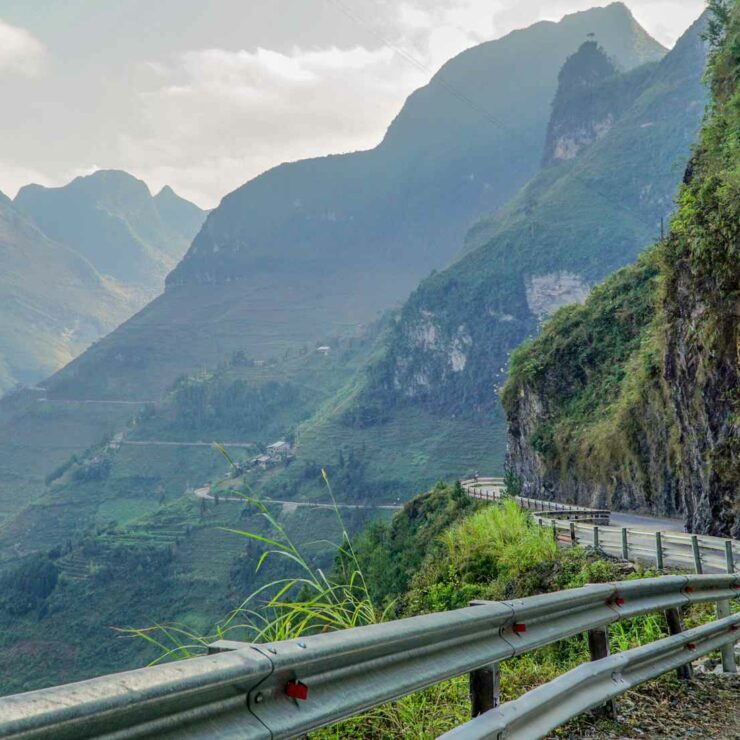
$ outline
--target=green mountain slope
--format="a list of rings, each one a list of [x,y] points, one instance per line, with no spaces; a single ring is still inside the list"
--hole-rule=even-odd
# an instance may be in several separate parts
[[[649,508],[672,515],[683,514],[690,531],[738,537],[740,533],[740,484],[739,371],[737,350],[740,327],[737,308],[740,279],[740,156],[740,6],[736,1],[720,10],[710,30],[715,41],[727,35],[711,56],[712,105],[685,176],[669,236],[647,252],[636,266],[619,271],[597,289],[584,305],[561,310],[547,325],[539,338],[516,351],[504,397],[509,424],[511,462],[529,488],[572,501],[597,501],[601,504]]]
[[[256,268],[239,248],[243,234],[232,228],[242,216],[235,193],[231,205],[211,214],[187,261],[176,272],[165,295],[53,380],[46,403],[17,397],[14,408],[0,406],[0,443],[34,439],[40,444],[47,469],[25,458],[35,484],[19,486],[22,474],[0,445],[0,472],[6,476],[0,503],[9,516],[0,529],[5,572],[35,561],[43,548],[61,544],[52,554],[62,584],[46,600],[14,619],[14,631],[4,630],[6,663],[0,663],[0,687],[39,686],[42,655],[48,682],[61,675],[78,677],[135,664],[148,657],[141,645],[111,638],[107,624],[147,624],[175,619],[200,630],[254,584],[255,553],[220,528],[246,529],[255,525],[241,502],[232,502],[223,488],[219,502],[198,498],[192,490],[225,473],[226,465],[207,447],[161,445],[154,442],[222,440],[263,443],[285,433],[298,445],[292,464],[250,472],[229,483],[248,482],[269,498],[301,502],[322,496],[320,467],[327,467],[336,493],[344,503],[363,505],[405,499],[432,479],[477,468],[494,470],[503,448],[504,425],[489,424],[474,415],[476,405],[491,419],[487,393],[451,412],[448,403],[411,403],[386,395],[376,410],[371,391],[402,323],[392,325],[380,336],[363,336],[355,347],[331,336],[372,315],[390,291],[371,264],[363,278],[377,286],[377,296],[357,291],[357,282],[342,281],[343,258],[330,243],[325,275],[296,257],[292,272],[311,279],[301,282],[282,265],[276,274],[262,257]],[[271,505],[289,530],[303,540],[331,537],[334,514],[289,505]],[[539,34],[579,24],[558,62],[558,67],[602,18],[604,37],[618,30],[624,10],[615,6],[559,24],[541,24]],[[388,136],[403,136],[412,150],[427,111],[444,113],[444,105],[424,108],[440,90],[430,86],[411,102]],[[478,295],[496,302],[502,324],[510,324],[506,314],[521,311],[532,330],[536,327],[525,288],[509,291],[492,280]],[[527,151],[534,171],[541,159],[547,129],[548,105],[555,92],[557,66],[542,71],[552,83],[537,106],[543,112],[535,150]],[[617,115],[626,116],[658,70],[634,70]],[[556,163],[550,172],[566,172],[619,128],[614,128],[574,160]],[[620,51],[635,61],[633,46],[642,42],[627,16],[629,33]],[[61,438],[82,441],[92,449],[70,460]],[[346,526],[354,532],[373,511],[348,509]],[[463,147],[466,142],[444,118],[445,146]],[[468,58],[480,80],[487,76],[475,55],[457,59],[461,75]],[[498,338],[503,353],[519,339],[516,322],[511,334]],[[87,402],[107,399],[158,401],[131,406]],[[478,300],[458,306],[470,318],[482,313]],[[331,346],[328,355],[310,350],[313,338]],[[230,450],[240,464],[253,453],[232,446]],[[244,360],[221,361],[235,349],[243,349]],[[459,249],[462,231],[447,246],[450,254]],[[19,671],[14,655],[28,656]],[[44,475],[66,460],[49,478],[44,489]],[[186,367],[190,375],[172,385]],[[367,267],[357,258],[354,273]],[[79,603],[88,607],[80,621]],[[98,441],[106,428],[111,438]],[[231,271],[241,279],[226,281]],[[156,394],[171,386],[162,400]]]
[[[145,420],[137,422],[135,433],[143,438],[173,441],[184,439],[237,439],[242,435],[259,442],[267,431],[276,436],[289,429],[296,442],[297,462],[287,469],[250,479],[265,494],[284,499],[312,498],[320,493],[319,467],[328,468],[341,482],[342,495],[354,501],[394,500],[431,485],[437,479],[479,468],[500,472],[505,436],[500,418],[492,420],[491,381],[472,386],[453,408],[428,404],[401,403],[393,406],[392,395],[376,392],[387,366],[389,349],[398,350],[397,339],[404,320],[403,311],[399,321],[392,321],[362,354],[362,362],[349,361],[340,383],[317,378],[302,362],[295,366],[290,384],[295,402],[275,409],[261,427],[232,426],[228,420],[254,395],[245,388],[237,394],[218,372],[214,375],[200,373],[178,383],[168,400]],[[619,132],[622,117],[627,120],[644,95],[654,95],[656,85],[667,77],[685,83],[685,79],[650,65],[623,75],[617,74],[602,52],[588,43],[570,61],[578,68],[579,59],[586,55],[585,74],[590,75],[594,65],[605,64],[607,72],[596,87],[618,92],[609,103],[609,115],[615,117],[614,131]],[[155,487],[169,488],[168,479],[181,481],[183,474],[195,485],[203,485],[213,472],[204,455],[192,458],[192,465],[174,468],[177,458],[162,450],[149,451],[133,450],[129,457],[158,461]],[[518,305],[506,282],[486,282],[488,306],[497,301],[498,317],[515,313],[526,316],[530,312],[526,290],[520,288]],[[534,318],[529,324],[513,318],[496,323],[511,331],[495,338],[501,356],[519,340],[523,325],[533,331],[537,327]],[[76,385],[60,379],[53,388],[51,403],[65,403]],[[474,321],[478,316],[476,300],[457,306],[463,321]],[[23,514],[7,527],[5,541],[15,541],[17,528],[28,529]],[[283,359],[269,364],[275,381],[280,381],[291,361]],[[553,172],[569,177],[571,162],[560,162],[545,171],[551,181]],[[308,409],[301,388],[318,386],[324,388],[324,395],[314,396]],[[436,329],[415,328],[420,339],[431,344],[437,339]],[[97,494],[107,497],[107,484],[92,487],[87,503],[94,508]],[[687,42],[662,64],[681,66]],[[703,56],[697,55],[693,78],[701,75]],[[242,413],[258,419],[263,412],[251,406]],[[659,97],[651,114],[659,116],[665,100]],[[593,136],[593,141],[607,142],[613,131],[601,137]],[[463,355],[467,345],[462,338],[456,351]],[[27,511],[32,520],[40,516],[39,509]],[[680,137],[674,146],[680,150],[686,137]],[[60,530],[59,537],[66,538],[70,532]],[[491,371],[481,363],[480,373]],[[699,88],[695,87],[684,92],[688,96]],[[188,410],[173,410],[182,403]]]
[[[581,121],[561,117],[575,132],[570,138],[583,144],[576,157],[553,160],[499,214],[479,222],[468,234],[468,253],[449,268],[425,280],[406,302],[388,339],[385,351],[369,370],[366,386],[347,418],[355,426],[369,425],[393,415],[400,406],[410,404],[449,414],[490,414],[497,406],[494,388],[505,380],[508,353],[527,336],[536,332],[539,321],[561,304],[582,300],[593,282],[634,259],[659,231],[661,218],[667,216],[703,112],[705,96],[701,81],[706,51],[700,37],[703,21],[696,23],[656,67],[602,82],[614,95],[610,110],[599,113],[612,121],[599,132],[594,130],[594,92],[586,85],[587,105],[577,98],[573,107],[584,112]],[[571,72],[580,76],[579,65],[570,64]],[[587,44],[577,54],[593,54]],[[562,85],[576,84],[561,78]],[[559,115],[558,96],[554,113]]]
[[[144,392],[157,395],[180,374],[200,367],[207,356],[223,356],[244,346],[252,356],[271,357],[291,347],[376,319],[378,313],[402,299],[432,267],[444,267],[455,254],[469,223],[481,214],[498,208],[538,170],[559,66],[590,32],[596,32],[604,46],[625,69],[662,56],[665,51],[647,36],[621,3],[567,17],[559,23],[542,23],[466,51],[445,65],[429,84],[411,96],[379,146],[370,151],[285,164],[255,179],[228,196],[210,215],[184,259],[169,276],[165,294],[51,382],[61,393],[114,398]]]
[[[63,187],[47,188],[37,185],[29,185],[20,190],[14,201],[16,207],[35,221],[50,238],[68,245],[87,259],[100,273],[111,277],[148,299],[159,293],[165,276],[184,253],[202,224],[205,213],[167,188],[153,198],[146,184],[122,171],[102,170],[85,177],[79,177]]]
[[[622,5],[567,16],[561,23],[543,23],[465,52],[449,63],[429,85],[411,96],[380,147],[372,152],[287,165],[252,182],[225,200],[221,208],[210,214],[196,243],[164,294],[44,384],[53,403],[41,404],[30,395],[0,403],[0,511],[9,514],[43,491],[44,477],[71,454],[96,444],[103,433],[112,433],[137,410],[129,402],[157,400],[178,377],[214,365],[238,349],[261,360],[283,356],[284,351],[350,331],[377,318],[378,312],[400,299],[431,266],[430,253],[416,234],[431,233],[424,219],[457,223],[455,237],[435,240],[439,260],[457,253],[467,218],[499,204],[537,168],[546,134],[550,100],[556,88],[558,66],[594,30],[621,66],[628,67],[664,53],[639,27]],[[513,120],[524,142],[494,125],[448,92],[447,78],[473,99]],[[227,253],[235,275],[263,248],[275,249],[244,279],[230,279],[220,271]],[[293,208],[297,195],[316,206],[309,219],[290,220],[280,208]],[[321,217],[335,200],[352,206],[352,221]],[[253,216],[262,241],[248,249],[242,228],[252,228],[241,213]],[[312,266],[295,256],[299,242],[316,257]],[[529,83],[517,86],[508,71],[516,66]],[[391,257],[377,253],[393,243],[399,245]],[[337,257],[337,244],[346,245],[346,259]],[[407,224],[398,204],[417,220]],[[398,179],[404,172],[410,180],[402,188]],[[426,429],[409,420],[406,429]],[[350,183],[341,173],[356,172]],[[72,191],[90,186],[83,180]],[[300,239],[290,230],[300,225]],[[424,468],[421,455],[416,470]],[[209,254],[213,270],[205,265]],[[105,218],[119,226],[123,221]]]
[[[0,396],[18,383],[35,383],[72,359],[102,335],[116,326],[135,309],[130,297],[112,281],[102,278],[90,263],[71,249],[46,237],[33,222],[17,211],[9,199],[0,194]]]

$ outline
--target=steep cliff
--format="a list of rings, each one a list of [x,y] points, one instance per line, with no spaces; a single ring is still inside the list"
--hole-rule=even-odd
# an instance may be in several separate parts
[[[700,36],[704,21],[699,19],[660,63],[619,75],[595,42],[588,41],[568,60],[560,76],[561,89],[555,96],[546,164],[503,211],[476,224],[467,237],[467,252],[454,265],[422,282],[403,307],[389,334],[386,348],[368,373],[367,387],[345,417],[357,426],[385,420],[401,404],[421,405],[446,414],[489,414],[497,408],[494,389],[504,383],[510,350],[538,330],[539,323],[560,306],[583,300],[595,282],[635,259],[643,247],[660,231],[660,219],[668,215],[700,124],[706,95],[700,81],[705,67],[705,48]],[[580,140],[572,158],[553,158],[558,142]],[[605,114],[613,120],[600,137],[593,132]]]
[[[509,461],[529,489],[557,498],[625,507],[649,508],[662,513],[684,515],[689,531],[739,536],[738,495],[740,488],[740,378],[738,373],[740,257],[740,174],[738,152],[740,137],[740,7],[736,2],[730,7],[716,2],[708,34],[713,43],[710,71],[712,102],[697,146],[687,169],[668,238],[649,250],[635,266],[620,271],[595,290],[583,306],[561,309],[545,327],[541,336],[518,349],[512,357],[511,376],[502,394],[509,424]]]
[[[546,140],[543,164],[548,165],[561,160],[573,159],[592,143],[606,135],[619,117],[642,91],[642,83],[653,72],[653,66],[648,64],[640,66],[630,74],[618,74],[616,66],[596,40],[588,40],[572,55],[567,59],[559,74],[557,92],[553,102]]]

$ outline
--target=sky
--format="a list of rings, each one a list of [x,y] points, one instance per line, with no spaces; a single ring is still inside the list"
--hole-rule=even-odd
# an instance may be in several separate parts
[[[598,0],[61,0],[0,0],[0,91],[3,103],[0,119],[0,191],[13,198],[18,188],[30,182],[56,186],[100,168],[121,168],[145,180],[154,193],[166,184],[203,207],[213,208],[225,194],[274,165],[303,158],[376,146],[409,93],[425,83],[446,60],[464,49],[542,20],[558,20],[565,14],[609,3]],[[641,26],[668,48],[704,9],[704,0],[626,0]]]

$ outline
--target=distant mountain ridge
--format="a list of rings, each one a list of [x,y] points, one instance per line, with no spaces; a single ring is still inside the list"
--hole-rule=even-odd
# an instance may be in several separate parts
[[[472,220],[501,206],[537,169],[557,73],[565,58],[591,33],[597,32],[600,42],[622,70],[660,59],[666,51],[639,26],[623,3],[565,16],[559,23],[543,22],[467,50],[445,64],[427,85],[413,93],[389,128],[381,144],[373,150],[285,164],[263,174],[226,196],[207,222],[188,253],[167,280],[170,286],[248,278],[254,271],[275,268],[271,261],[276,253],[313,271],[321,269],[318,264],[356,263],[359,257],[394,261],[396,270],[406,271],[408,289],[431,268],[444,267]]]
[[[163,288],[165,275],[185,251],[204,220],[206,213],[166,187],[153,198],[146,184],[125,172],[109,170],[78,178],[64,186],[52,189],[32,184],[21,189],[13,201],[0,192],[1,247],[0,302],[4,308],[0,321],[0,396],[18,383],[35,383],[69,362],[96,340],[123,322]]]
[[[488,413],[498,405],[492,389],[505,379],[508,353],[526,337],[537,332],[538,323],[560,305],[583,300],[593,282],[632,260],[660,232],[660,220],[670,213],[683,168],[700,125],[706,99],[702,80],[706,51],[701,35],[705,22],[704,17],[693,25],[659,64],[614,78],[602,74],[603,86],[629,104],[612,106],[612,119],[601,136],[585,137],[572,158],[553,159],[500,213],[481,220],[467,235],[468,254],[447,269],[425,280],[405,304],[387,342],[386,351],[369,371],[367,388],[347,417],[360,424],[384,419],[389,410],[404,402],[426,405],[446,413]],[[571,102],[583,115],[583,120],[570,119],[555,107],[553,113],[569,123],[573,141],[593,124],[593,106],[576,97]],[[602,66],[603,60],[593,55],[592,62]],[[584,87],[585,95],[591,98],[595,91]]]
[[[70,397],[126,398],[143,392],[156,397],[180,375],[203,365],[204,357],[225,356],[240,348],[262,359],[373,320],[383,311],[403,300],[423,276],[453,260],[471,220],[501,207],[538,169],[559,67],[591,32],[596,32],[604,48],[625,68],[663,56],[665,50],[639,27],[623,4],[615,4],[568,16],[558,23],[544,22],[466,51],[447,63],[428,85],[412,94],[375,150],[281,165],[235,190],[210,214],[185,257],[168,277],[166,293],[49,382],[52,392]],[[471,106],[450,93],[449,85],[477,104]],[[490,117],[507,122],[505,127],[497,126]]]
[[[68,247],[50,240],[34,223],[16,209],[10,199],[0,193],[0,395],[18,383],[34,383],[71,360],[91,343],[123,321],[136,308],[129,296],[111,281],[102,277],[87,260]]]
[[[16,208],[35,221],[50,238],[68,245],[87,259],[101,274],[109,276],[149,300],[161,292],[165,276],[185,252],[205,219],[205,212],[175,194],[171,188],[165,188],[154,198],[145,183],[122,171],[114,170],[99,170],[90,175],[78,177],[66,185],[54,189],[32,184],[21,188],[14,201]]]

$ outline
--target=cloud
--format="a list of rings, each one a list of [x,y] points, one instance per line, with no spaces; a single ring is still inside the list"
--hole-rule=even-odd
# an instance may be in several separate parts
[[[269,168],[290,160],[373,147],[378,142],[407,97],[450,58],[469,47],[545,19],[557,20],[567,13],[607,4],[612,0],[313,0],[322,10],[321,23],[309,24],[311,13],[306,0],[248,4],[250,24],[231,34],[239,0],[224,0],[209,11],[210,24],[194,24],[186,11],[173,15],[155,2],[151,11],[172,27],[172,33],[145,47],[146,36],[124,31],[117,35],[110,54],[95,56],[95,65],[86,65],[80,43],[98,44],[110,28],[86,34],[83,43],[71,10],[55,41],[54,65],[47,64],[44,46],[28,31],[0,22],[0,73],[45,74],[31,86],[22,77],[7,86],[5,131],[18,130],[19,136],[0,137],[0,160],[17,165],[15,171],[0,169],[0,189],[13,190],[27,167],[29,177],[55,182],[91,161],[128,170],[147,181],[154,190],[165,183],[206,206],[215,206],[221,196]],[[705,0],[627,0],[637,20],[667,46],[701,13]],[[275,6],[303,8],[300,20],[283,26],[275,23]],[[110,8],[90,17],[91,29],[96,19],[109,21]],[[116,8],[137,6],[136,0],[117,0]],[[197,0],[181,0],[184,8]]]
[[[120,135],[121,157],[156,188],[171,176],[182,193],[212,205],[214,191],[224,193],[279,162],[375,146],[407,93],[424,81],[424,74],[417,69],[399,65],[392,49],[357,46],[346,48],[293,49],[287,52],[261,48],[254,51],[213,49],[187,52],[172,60],[168,67],[151,68],[153,87],[140,95],[142,117],[138,130]]]
[[[11,72],[31,76],[39,75],[43,69],[46,58],[46,50],[43,44],[26,29],[14,26],[0,20],[0,72]]]
[[[362,15],[345,0],[338,0],[367,31],[367,45],[334,46],[306,49],[298,47],[282,51],[264,48],[234,51],[219,48],[187,51],[166,64],[161,59],[146,65],[153,87],[139,96],[142,117],[139,129],[119,136],[120,159],[155,188],[168,182],[184,195],[212,207],[215,193],[224,194],[280,162],[369,148],[377,144],[409,93],[423,84],[447,59],[494,34],[493,14],[500,5],[490,0],[407,0],[402,3],[380,0],[374,5],[374,16]],[[418,64],[411,63],[403,56],[411,56]]]

